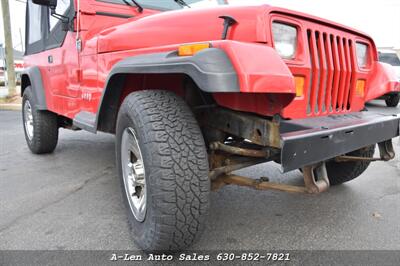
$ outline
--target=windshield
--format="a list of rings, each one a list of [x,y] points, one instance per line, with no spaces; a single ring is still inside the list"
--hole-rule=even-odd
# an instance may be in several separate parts
[[[144,8],[154,9],[159,10],[172,10],[185,8],[183,6],[177,3],[173,0],[137,0],[135,1],[139,4]],[[185,3],[194,8],[197,7],[203,7],[215,5],[220,5],[227,4],[228,0],[184,0]],[[96,0],[98,1],[110,3],[126,5],[126,3],[130,3],[132,1],[126,0]]]
[[[379,56],[379,61],[390,64],[390,65],[395,66],[400,66],[400,60],[396,53],[380,53]]]

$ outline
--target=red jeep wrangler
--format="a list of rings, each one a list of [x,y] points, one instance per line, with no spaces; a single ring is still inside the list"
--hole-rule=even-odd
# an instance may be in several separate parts
[[[145,251],[177,251],[189,246],[201,235],[208,211],[210,191],[229,184],[241,185],[257,189],[273,189],[290,192],[320,193],[330,186],[344,183],[361,175],[372,161],[394,159],[392,139],[399,135],[400,116],[374,113],[365,110],[365,102],[397,90],[399,85],[393,71],[386,65],[379,63],[375,44],[370,37],[353,29],[316,17],[266,5],[243,7],[223,5],[206,8],[195,8],[209,1],[103,0],[33,0],[27,2],[26,70],[22,75],[23,118],[26,140],[31,151],[36,154],[51,153],[57,145],[59,127],[94,132],[100,131],[115,134],[117,168],[136,243]],[[271,183],[265,178],[258,180],[230,174],[236,170],[269,161],[280,163],[283,172],[300,169],[304,175],[305,187]],[[373,158],[376,143],[379,147],[380,158]]]

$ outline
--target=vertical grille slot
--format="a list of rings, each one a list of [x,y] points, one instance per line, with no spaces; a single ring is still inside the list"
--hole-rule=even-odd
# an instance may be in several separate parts
[[[357,63],[356,59],[357,60],[355,55],[354,52],[353,42],[350,40],[349,41],[350,59],[351,63],[351,67],[352,71],[350,88],[348,104],[347,109],[350,110],[351,108],[351,104],[353,101],[353,96],[356,89],[356,77],[354,73],[356,72]]]
[[[325,112],[326,110],[326,105],[325,101],[326,93],[327,71],[327,63],[325,51],[324,39],[326,34],[319,34],[318,43],[318,52],[320,68],[319,90],[318,100],[319,112]]]
[[[337,111],[338,111],[342,110],[343,104],[344,93],[346,84],[347,74],[347,67],[343,42],[342,43],[342,38],[338,37],[337,36],[337,40],[339,51],[339,59],[341,67],[340,76],[338,99],[337,106],[336,104]]]
[[[349,94],[351,85],[352,71],[350,53],[349,48],[349,44],[347,40],[348,39],[343,38],[344,50],[345,50],[346,64],[347,71],[345,87],[344,94],[342,110],[348,110],[349,108],[349,101],[348,103],[349,98]]]
[[[316,114],[348,111],[351,107],[351,104],[356,83],[355,78],[356,64],[353,44],[352,40],[326,32],[316,31],[312,29],[307,29],[309,50],[311,59],[311,67],[310,84],[307,102],[307,114]]]
[[[311,57],[312,73],[312,80],[311,85],[310,100],[309,98],[310,104],[310,108],[311,112],[316,113],[318,113],[318,107],[317,103],[318,95],[318,91],[320,74],[319,57],[318,59],[317,43],[316,39],[317,37],[317,33],[311,30],[310,30],[308,36],[309,34],[309,44]]]
[[[326,35],[325,43],[325,47],[327,62],[328,74],[326,92],[326,103],[328,113],[333,111],[332,99],[333,85],[335,70],[333,55],[332,45],[331,41],[332,35],[328,34],[324,34]]]
[[[332,106],[333,110],[336,110],[337,108],[338,97],[340,81],[341,69],[339,58],[338,46],[336,40],[336,36],[331,35],[331,38],[332,50],[334,65],[334,80],[333,84],[332,101]]]

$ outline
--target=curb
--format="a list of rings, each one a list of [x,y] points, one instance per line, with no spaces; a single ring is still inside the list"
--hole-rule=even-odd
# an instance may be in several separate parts
[[[20,104],[0,104],[0,110],[16,111],[20,111],[22,109],[22,105]]]

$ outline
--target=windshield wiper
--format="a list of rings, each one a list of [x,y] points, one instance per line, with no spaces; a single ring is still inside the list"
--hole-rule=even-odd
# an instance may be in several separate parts
[[[184,0],[174,0],[176,3],[183,7],[186,7],[191,8],[191,6],[187,4]]]
[[[137,7],[139,12],[142,13],[143,11],[143,7],[138,3],[134,0],[130,0],[135,6],[136,4],[136,8]],[[126,0],[123,0],[124,3],[130,6],[132,6],[131,3]]]

